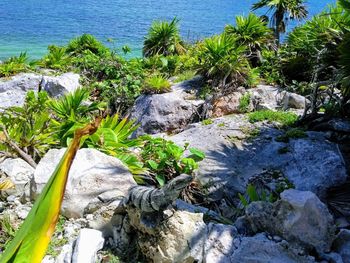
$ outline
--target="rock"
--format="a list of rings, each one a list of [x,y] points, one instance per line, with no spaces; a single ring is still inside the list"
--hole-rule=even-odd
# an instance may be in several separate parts
[[[338,253],[339,253],[344,263],[350,263],[350,230],[344,229],[342,229],[339,233],[334,241],[333,246],[334,250]]]
[[[9,195],[21,196],[25,195],[25,199],[29,198],[29,185],[30,181],[34,174],[34,168],[30,166],[27,162],[19,158],[14,159],[7,159],[0,164],[0,171],[6,174],[11,180],[15,184],[15,188],[3,191]]]
[[[272,110],[279,109],[283,109],[285,110],[290,108],[299,109],[304,109],[306,103],[310,103],[303,96],[293,93],[288,92],[277,87],[265,85],[258,85],[257,88],[251,89],[251,99],[256,110],[267,109]]]
[[[231,114],[236,113],[240,113],[240,101],[243,96],[246,92],[247,91],[243,88],[237,91],[232,93],[215,99],[212,103],[212,108],[209,114],[210,117],[220,117]]]
[[[130,118],[136,120],[140,125],[139,129],[135,132],[136,136],[147,133],[152,134],[163,132],[172,132],[184,129],[187,125],[195,120],[199,119],[199,115],[200,109],[204,102],[201,100],[195,100],[193,95],[189,95],[188,90],[192,86],[185,82],[172,87],[172,92],[162,94],[148,95],[141,95],[136,101],[131,111]]]
[[[83,217],[84,213],[84,209],[88,206],[91,201],[98,199],[98,196],[109,191],[115,191],[116,197],[122,198],[126,196],[130,187],[136,185],[132,175],[124,165],[118,159],[100,152],[94,149],[80,149],[77,154],[70,170],[64,198],[61,210],[62,214],[69,218],[76,218]],[[35,171],[33,179],[31,183],[31,196],[33,200],[38,196],[59,162],[66,149],[57,150],[52,148],[40,161]],[[104,204],[101,200],[100,207]]]
[[[291,243],[309,250],[314,249],[320,253],[329,252],[335,233],[335,228],[333,219],[327,208],[317,197],[314,193],[301,191],[291,189],[284,191],[281,195],[281,199],[273,204],[262,202],[255,202],[249,205],[246,209],[246,216],[254,231],[265,231],[273,235],[277,235]]]
[[[57,257],[55,261],[55,263],[70,263],[72,262],[73,246],[74,245],[72,241],[71,243],[65,245],[61,248],[61,252],[60,253]]]
[[[55,98],[60,97],[67,93],[72,92],[79,88],[80,86],[79,82],[80,76],[79,74],[71,73],[66,73],[64,74],[56,77],[50,76],[44,76],[41,83],[41,89],[47,91],[50,96]]]
[[[72,257],[72,263],[95,263],[97,258],[97,251],[103,248],[104,243],[104,239],[102,236],[102,232],[96,230],[90,229],[82,229],[80,232],[75,245]]]
[[[171,136],[164,137],[180,145],[189,143],[190,147],[195,147],[203,151],[206,155],[205,161],[200,162],[197,177],[202,184],[208,184],[210,193],[220,200],[224,193],[235,198],[238,192],[243,193],[250,178],[267,170],[280,170],[287,179],[293,183],[296,189],[311,191],[322,197],[328,188],[336,186],[345,182],[347,175],[345,164],[336,144],[325,140],[325,134],[320,132],[307,132],[308,137],[296,140],[292,139],[288,144],[274,140],[284,132],[274,128],[273,124],[258,123],[250,124],[245,115],[233,115],[215,119],[212,119],[213,123],[209,125],[204,125],[200,123],[192,124],[184,132]],[[279,154],[279,150],[283,147],[288,147],[289,152],[285,154]]]
[[[42,76],[36,74],[28,73],[22,73],[12,77],[9,79],[4,78],[0,79],[0,110],[6,108],[14,106],[22,106],[24,103],[27,91],[31,90],[38,91],[40,83],[42,79]]]
[[[274,241],[270,240],[263,234],[259,234],[253,237],[243,237],[236,245],[237,247],[234,251],[232,255],[230,255],[230,261],[220,261],[223,262],[235,262],[274,263],[306,263],[317,262],[312,258],[304,257],[296,254],[289,250],[280,243],[275,243]],[[219,262],[217,261],[206,261],[209,262]]]

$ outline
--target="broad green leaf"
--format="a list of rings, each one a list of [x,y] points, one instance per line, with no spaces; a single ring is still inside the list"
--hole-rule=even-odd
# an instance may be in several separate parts
[[[51,177],[33,206],[27,217],[18,231],[15,237],[1,256],[0,261],[2,263],[12,262],[15,263],[23,263],[27,262],[34,263],[40,263],[45,255],[47,248],[59,217],[60,210],[65,190],[68,175],[70,168],[80,144],[81,139],[85,136],[93,133],[97,130],[100,120],[98,119],[93,123],[88,125],[82,129],[77,130],[75,133],[74,139],[62,158]]]
[[[190,148],[189,151],[198,158],[200,158],[200,160],[203,160],[205,158],[205,154],[201,151],[195,148]]]
[[[157,173],[156,177],[155,177],[160,186],[163,187],[165,184],[165,177],[162,175],[158,175]]]
[[[158,169],[158,165],[155,161],[151,160],[148,160],[147,162],[152,169],[157,170]]]

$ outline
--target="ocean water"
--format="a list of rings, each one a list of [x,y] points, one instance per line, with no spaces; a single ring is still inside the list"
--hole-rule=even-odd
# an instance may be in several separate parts
[[[119,48],[124,45],[130,45],[133,56],[140,56],[143,39],[153,20],[162,19],[171,19],[176,16],[180,19],[180,27],[182,36],[187,40],[196,40],[222,31],[225,25],[234,23],[235,15],[247,14],[251,6],[257,0],[142,0],[1,0],[0,13],[0,60],[18,54],[23,51],[27,52],[31,58],[39,58],[47,52],[47,46],[51,44],[61,45],[65,44],[73,37],[86,33],[90,33],[113,48]],[[308,0],[307,4],[310,15],[320,12],[327,4],[336,2],[334,0]],[[106,39],[113,39],[113,43],[108,43]],[[298,23],[294,22],[290,26],[294,26]]]

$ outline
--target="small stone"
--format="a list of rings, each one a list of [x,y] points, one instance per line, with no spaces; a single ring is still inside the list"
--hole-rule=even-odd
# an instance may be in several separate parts
[[[85,217],[86,219],[90,221],[90,220],[94,220],[94,215],[92,214],[87,214]]]
[[[11,195],[7,197],[6,200],[11,203],[12,203],[16,200],[16,196],[12,195]]]
[[[282,238],[278,236],[273,236],[273,240],[276,242],[281,242],[282,240]]]

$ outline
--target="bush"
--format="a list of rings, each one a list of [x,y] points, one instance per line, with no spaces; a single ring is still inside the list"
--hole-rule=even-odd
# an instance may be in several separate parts
[[[108,48],[107,48],[99,41],[93,36],[89,34],[83,34],[83,35],[76,38],[70,41],[67,46],[66,51],[69,54],[73,56],[78,56],[83,54],[87,51],[89,51],[93,54],[98,55],[103,55],[109,52]]]
[[[151,94],[156,94],[165,93],[171,91],[171,85],[168,80],[164,79],[162,76],[156,75],[154,76],[153,76],[146,78],[144,86],[142,90],[144,93]]]
[[[248,112],[250,103],[251,94],[248,92],[244,94],[239,100],[239,111],[242,113]]]
[[[298,120],[298,116],[295,114],[290,112],[286,112],[267,110],[263,110],[254,112],[248,114],[249,121],[253,123],[266,120],[272,122],[278,122],[285,126],[289,126],[293,124]]]
[[[8,59],[1,64],[0,65],[0,77],[8,77],[19,73],[22,72],[28,71],[30,69],[30,65],[28,63],[28,59],[29,59],[25,51],[24,53],[23,53],[19,53],[21,54],[17,57],[12,57]]]

